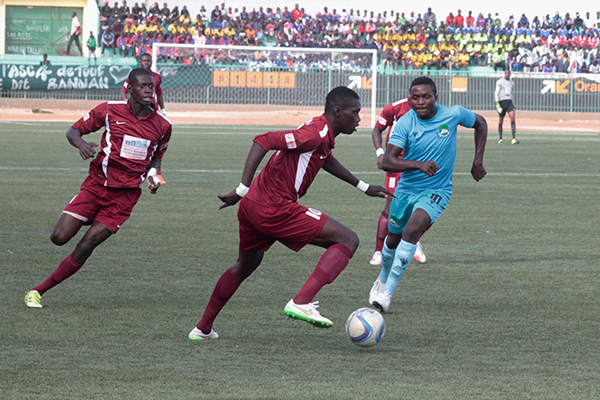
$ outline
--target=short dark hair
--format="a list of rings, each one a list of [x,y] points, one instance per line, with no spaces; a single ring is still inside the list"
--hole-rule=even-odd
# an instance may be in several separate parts
[[[142,75],[148,75],[151,77],[153,77],[152,73],[149,71],[143,68],[134,68],[130,73],[128,77],[129,86],[135,84],[133,83],[138,81],[138,77]]]
[[[331,90],[326,97],[325,112],[330,111],[337,106],[342,107],[346,106],[351,100],[359,100],[360,98],[358,94],[354,91],[344,86],[340,86]]]
[[[148,53],[143,53],[145,54],[140,55],[140,61],[142,57],[147,56],[151,58],[152,58],[152,55]]]
[[[430,86],[435,96],[437,93],[437,88],[435,83],[431,78],[423,76],[424,77],[419,77],[413,80],[409,89],[409,92],[414,86],[423,85],[428,85]]]

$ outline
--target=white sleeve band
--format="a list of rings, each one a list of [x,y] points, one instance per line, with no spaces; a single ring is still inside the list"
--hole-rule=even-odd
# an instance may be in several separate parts
[[[155,177],[156,177],[157,173],[157,169],[153,167],[154,168],[150,168],[150,170],[148,172],[148,177],[152,176]]]
[[[238,187],[237,187],[235,191],[238,196],[243,197],[248,193],[249,189],[250,188],[246,186],[242,183],[240,183]]]
[[[378,157],[385,154],[385,150],[382,148],[378,148],[376,151],[376,156]]]
[[[356,186],[356,188],[364,192],[366,192],[368,189],[370,185],[361,180],[360,180]]]

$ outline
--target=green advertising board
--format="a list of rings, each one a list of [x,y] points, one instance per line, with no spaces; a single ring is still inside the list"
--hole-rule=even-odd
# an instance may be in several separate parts
[[[12,54],[39,55],[45,54],[54,55],[66,55],[66,47],[68,43],[71,26],[71,13],[76,12],[81,22],[83,9],[74,7],[45,7],[23,6],[6,6],[6,27],[5,54]]]
[[[122,87],[133,67],[129,66],[90,65],[72,66],[25,65],[3,64],[0,68],[0,87],[2,91],[22,90],[26,91],[33,90],[74,90],[97,89],[113,89]],[[160,67],[158,71],[163,75],[163,88],[207,86],[210,82],[211,72],[207,65],[174,65]]]

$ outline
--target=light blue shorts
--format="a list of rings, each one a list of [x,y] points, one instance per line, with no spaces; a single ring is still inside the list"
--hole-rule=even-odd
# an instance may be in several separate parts
[[[393,198],[390,209],[388,230],[392,233],[397,234],[402,233],[415,209],[422,209],[427,212],[430,217],[432,224],[440,217],[450,200],[450,196],[446,193],[441,191],[427,191],[414,195],[400,194]]]

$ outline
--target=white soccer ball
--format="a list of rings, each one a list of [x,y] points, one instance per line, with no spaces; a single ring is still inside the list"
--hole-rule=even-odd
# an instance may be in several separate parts
[[[370,347],[379,343],[384,335],[385,331],[385,322],[382,316],[377,310],[369,308],[361,308],[356,310],[348,317],[346,325],[346,332],[351,341],[358,346],[363,347]]]

